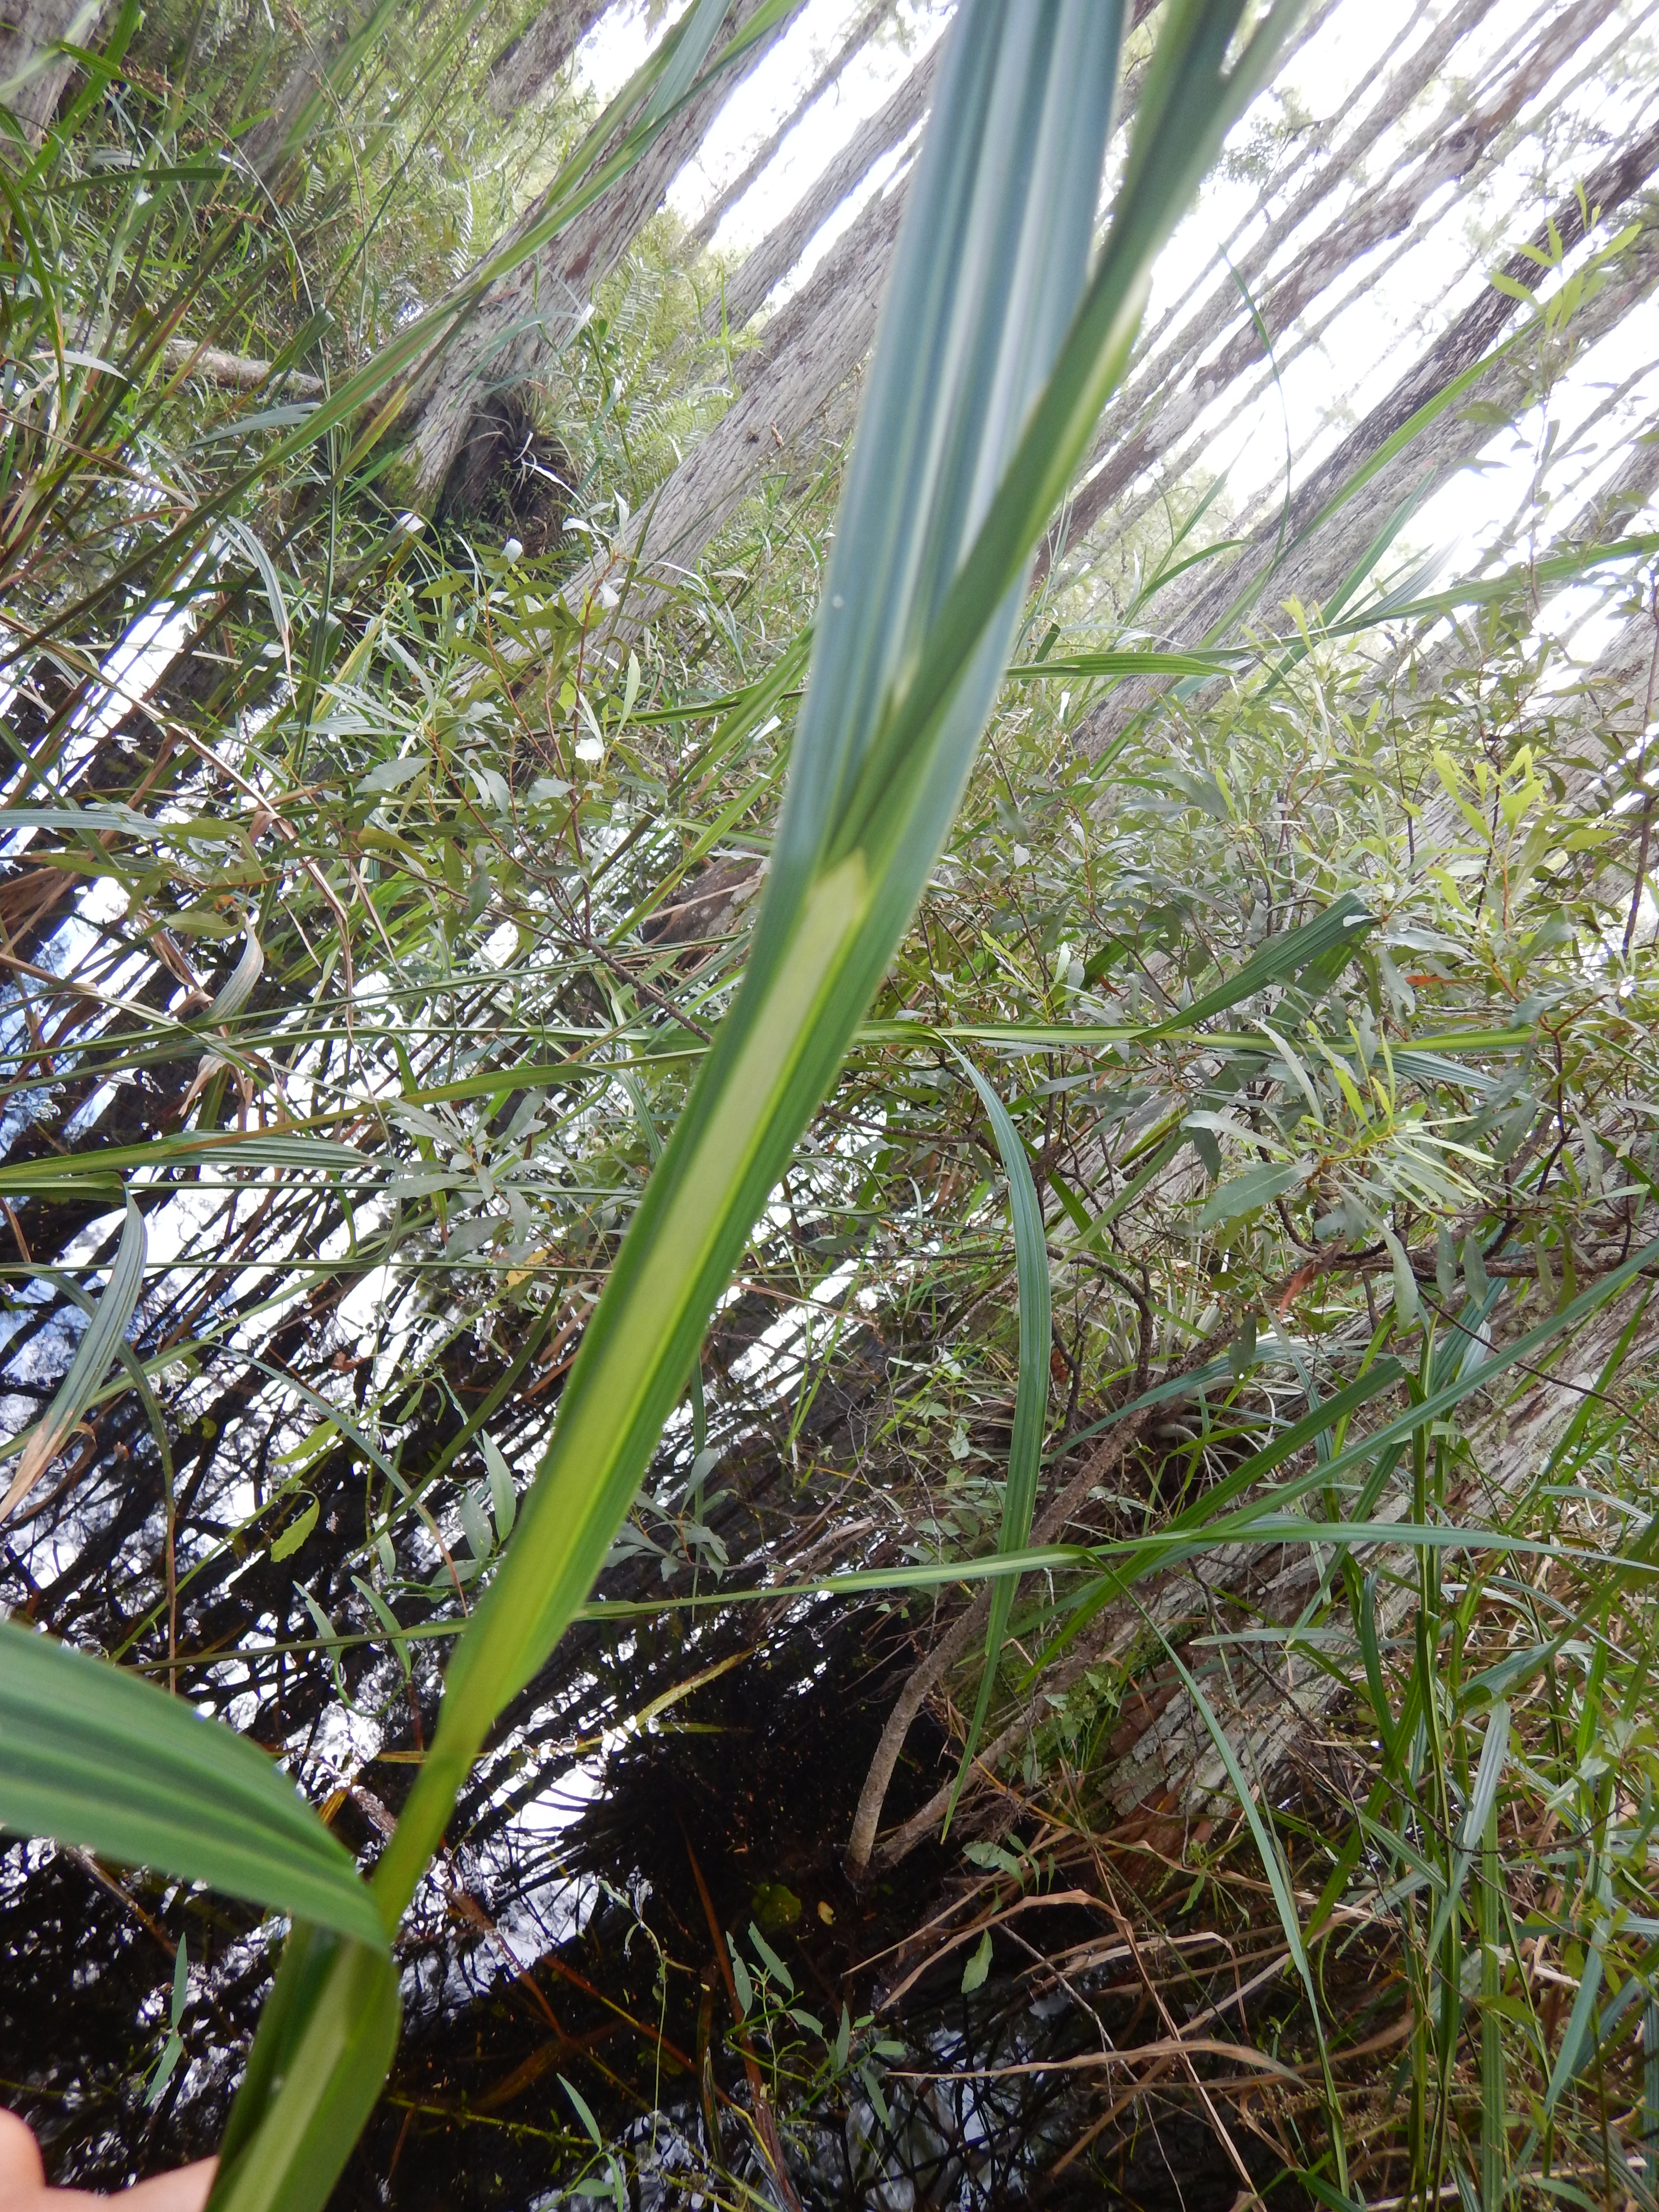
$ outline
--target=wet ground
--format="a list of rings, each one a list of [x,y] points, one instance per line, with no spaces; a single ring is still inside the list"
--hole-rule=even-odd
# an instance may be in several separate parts
[[[1078,2148],[1107,2105],[1097,2078],[1073,2071],[1003,2071],[1079,2054],[1131,2023],[1032,1971],[1034,1955],[999,1936],[980,1987],[963,1995],[961,1946],[913,1981],[896,2006],[883,1998],[929,1955],[928,1928],[969,1875],[958,1844],[919,1850],[892,1876],[855,1892],[842,1873],[839,1852],[908,1645],[892,1622],[825,1613],[776,1628],[759,1650],[720,1636],[638,1638],[609,1663],[650,1683],[709,1675],[649,1725],[556,1758],[526,1754],[526,1730],[503,1744],[465,1838],[411,1918],[404,1951],[405,2038],[386,2094],[336,2195],[337,2206],[505,2212],[570,2198],[645,2207],[744,2201],[789,2206],[776,2165],[803,2207],[1174,2205],[1195,2212],[1233,2204],[1240,2179],[1201,2118],[1176,2098]],[[41,2132],[56,2179],[104,2188],[213,2148],[269,1972],[269,1945],[236,1910],[32,1845],[10,1853],[0,1899],[0,2079]],[[346,1840],[362,1844],[408,1784],[409,1765],[394,1759],[368,1766],[335,1820]],[[152,2106],[144,2089],[161,2049],[176,1942],[185,1939],[192,1968],[181,2064]],[[937,1786],[942,1743],[918,1722],[886,1812],[899,1820]],[[1090,1933],[1089,1916],[1064,1908],[1041,1915],[1048,1950]]]

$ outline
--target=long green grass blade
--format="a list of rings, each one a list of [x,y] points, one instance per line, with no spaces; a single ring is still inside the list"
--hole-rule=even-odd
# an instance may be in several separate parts
[[[64,1194],[113,1184],[125,1170],[166,1167],[274,1168],[311,1171],[330,1176],[388,1174],[393,1163],[379,1163],[352,1146],[323,1139],[276,1132],[229,1132],[158,1139],[146,1144],[90,1150],[59,1158],[0,1165],[0,1194],[16,1196]]]
[[[685,1378],[711,1308],[805,1122],[824,1092],[911,913],[952,817],[1013,635],[1024,548],[973,646],[941,685],[938,726],[916,735],[902,792],[874,823],[864,817],[859,789],[872,760],[884,753],[894,700],[933,646],[935,613],[995,494],[1006,456],[1061,341],[1081,284],[1110,110],[1119,22],[1116,9],[1055,0],[1013,15],[981,2],[959,15],[908,206],[842,507],[786,800],[745,981],[642,1200],[567,1386],[552,1447],[522,1514],[512,1550],[451,1665],[439,1733],[379,1877],[388,1897],[408,1894],[494,1712],[538,1665],[582,1599]]]
[[[846,843],[878,836],[881,823],[902,823],[903,788],[921,772],[929,739],[992,622],[1087,450],[1101,408],[1123,375],[1158,253],[1233,120],[1264,81],[1301,8],[1299,0],[1275,0],[1228,72],[1224,60],[1244,9],[1232,0],[1181,0],[1169,10],[1140,97],[1127,164],[1100,263],[1045,386],[916,661],[915,672],[865,760],[842,834]]]
[[[993,1128],[1007,1182],[1016,1256],[1019,1333],[1016,1404],[998,1549],[1005,1555],[1023,1550],[1029,1538],[1040,1475],[1048,1394],[1052,1315],[1050,1283],[1041,1202],[1024,1146],[1003,1103],[977,1069],[958,1052],[957,1057],[978,1093]],[[994,1583],[987,1632],[984,1668],[945,1822],[945,1832],[972,1762],[986,1717],[1018,1583],[1010,1576]]]
[[[1509,1752],[1510,1735],[1510,1707],[1501,1699],[1492,1705],[1474,1786],[1453,1842],[1450,1876],[1431,1925],[1426,1950],[1431,1956],[1437,1953],[1456,1911],[1471,1867],[1482,1848]]]
[[[1480,2045],[1481,2118],[1480,2151],[1481,2212],[1501,2212],[1507,2190],[1508,2123],[1506,2065],[1499,2001],[1502,1996],[1503,1963],[1500,1949],[1504,1899],[1502,1862],[1498,1847],[1496,1800],[1487,1808],[1482,1838],[1480,1920],[1481,1989]]]
[[[1605,1929],[1587,1947],[1579,1984],[1543,2096],[1543,2116],[1547,2125],[1563,2096],[1593,2051],[1596,2005],[1605,1966]]]
[[[397,2045],[401,2014],[398,1972],[384,1944],[354,1941],[320,1927],[301,1923],[289,1936],[222,2148],[221,2163],[210,2200],[210,2212],[306,2212],[325,2203],[376,2100]]]
[[[1243,0],[1176,0],[1103,260],[1085,291],[1086,265],[1112,108],[1123,12],[1116,0],[1036,0],[1020,9],[966,0],[953,26],[908,204],[841,507],[783,808],[744,980],[638,1207],[564,1389],[552,1443],[520,1512],[511,1547],[451,1660],[437,1730],[374,1881],[388,1924],[411,1897],[491,1721],[543,1662],[583,1600],[690,1372],[707,1320],[800,1134],[827,1091],[915,908],[953,819],[1016,635],[1026,565],[1126,360],[1157,255],[1227,126],[1261,79],[1294,9],[1279,0],[1230,76],[1222,71]],[[339,2123],[318,2102],[258,2131],[280,2169],[265,2203],[304,2212]]]
[[[97,1391],[124,1336],[141,1294],[147,1247],[143,1216],[129,1196],[123,1229],[109,1277],[58,1391],[37,1425],[27,1435],[20,1463],[0,1505],[0,1521],[9,1516],[27,1496],[58,1454]]]
[[[15,1624],[0,1622],[0,1823],[21,1834],[45,1836],[248,1899],[271,1911],[288,1912],[384,1950],[384,1927],[349,1858],[291,1785],[252,1743],[141,1678]]]
[[[1200,1685],[1160,1630],[1159,1639],[1218,1753],[1257,1848],[1291,1958],[1306,1994],[1320,2056],[1331,2124],[1331,2148],[1336,2162],[1339,2186],[1345,2194],[1347,2188],[1346,2156],[1340,2109],[1331,2075],[1323,2029],[1323,2008],[1304,1941],[1288,1866],[1277,1833],[1262,1815],[1250,1778],[1246,1776],[1228,1734]]]

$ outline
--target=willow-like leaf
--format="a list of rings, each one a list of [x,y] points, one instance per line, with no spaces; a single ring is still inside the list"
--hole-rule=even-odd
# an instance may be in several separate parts
[[[1357,894],[1346,893],[1308,922],[1265,940],[1249,961],[1231,977],[1146,1033],[1155,1037],[1189,1027],[1222,1012],[1310,965],[1337,956],[1345,966],[1373,921]],[[1321,981],[1328,988],[1335,976],[1322,964]]]
[[[958,1052],[957,1058],[972,1081],[990,1120],[1007,1182],[1016,1257],[1018,1319],[1018,1358],[1015,1409],[998,1552],[1005,1555],[1023,1550],[1029,1538],[1041,1469],[1048,1393],[1052,1321],[1051,1290],[1041,1201],[1024,1146],[1004,1103],[978,1070]],[[945,1826],[946,1830],[982,1732],[1016,1591],[1016,1578],[1008,1576],[994,1584],[987,1632],[985,1665]]]

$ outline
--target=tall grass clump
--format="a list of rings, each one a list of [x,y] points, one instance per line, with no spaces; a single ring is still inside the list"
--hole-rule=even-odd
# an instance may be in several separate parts
[[[386,1943],[419,1885],[493,1718],[545,1658],[587,1592],[686,1381],[711,1310],[884,975],[951,827],[1018,626],[1026,564],[1124,365],[1158,252],[1235,117],[1263,78],[1294,9],[1273,6],[1227,67],[1243,9],[1232,0],[1175,0],[1146,73],[1103,247],[1087,265],[1123,29],[1118,7],[1063,0],[1012,12],[970,0],[956,21],[910,202],[842,505],[778,833],[745,973],[632,1219],[564,1389],[554,1434],[501,1562],[449,1662],[436,1733],[373,1879],[381,1935],[351,1932],[337,1875],[329,1916],[295,1922],[226,2138],[214,2202],[221,2207],[320,2205],[377,2092],[398,2033],[398,1988]],[[161,516],[53,621],[118,610],[113,635],[190,584],[210,545],[236,544],[251,563],[235,590],[264,597],[310,726],[325,689],[327,612],[309,622],[309,660],[295,659],[295,617],[270,554],[234,511],[241,495],[328,441],[350,473],[386,429],[393,380],[453,331],[503,264],[499,255],[327,393],[238,420],[236,435],[270,441],[205,502],[162,496]],[[152,1800],[112,1780],[90,1806],[73,1753],[32,1736],[8,1754],[9,1818],[285,1904],[295,1896],[258,1857],[231,1879],[231,1811],[192,1796],[199,1837],[186,1863]],[[619,174],[673,108],[724,10],[693,9],[617,150],[601,154],[617,113],[598,126],[520,258]],[[125,380],[82,368],[54,325],[38,438],[55,454],[103,436]],[[106,817],[54,805],[53,770],[74,754],[72,714],[30,750],[33,826],[102,836]],[[267,891],[235,976],[200,1009],[210,1030],[227,1028],[259,981],[274,902]],[[161,1691],[103,1711],[87,1691],[93,1731],[177,1733],[178,1712]],[[156,368],[199,279],[192,271],[178,301],[149,321],[132,368]],[[87,307],[110,325],[138,308],[125,268]],[[71,499],[64,462],[36,472],[23,503]],[[27,1669],[6,1678],[19,1714],[40,1714],[42,1695]],[[128,529],[114,483],[131,465],[109,455],[110,532]],[[200,1085],[223,1086],[234,1045],[204,1058]],[[242,233],[228,215],[216,252],[230,253]],[[338,66],[387,27],[382,10]],[[65,1656],[63,1680],[96,1680]],[[311,726],[291,733],[307,758]]]

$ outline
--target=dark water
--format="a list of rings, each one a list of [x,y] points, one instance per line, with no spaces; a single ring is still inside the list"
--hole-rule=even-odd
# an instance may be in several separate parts
[[[1218,2212],[1239,2196],[1239,2177],[1179,2087],[1121,2117],[1081,2155],[1055,2168],[1105,2108],[1109,2091],[1084,2074],[985,2072],[1158,2032],[1120,2003],[1100,2010],[1000,1937],[982,1988],[964,1997],[959,1948],[890,2006],[881,2000],[929,1951],[922,1930],[969,1876],[957,1845],[920,1850],[889,1879],[855,1893],[838,1859],[861,1781],[907,1650],[891,1622],[825,1615],[781,1625],[750,1652],[727,1632],[637,1638],[608,1662],[642,1688],[735,1662],[665,1712],[656,1728],[550,1765],[548,1788],[526,1796],[522,1735],[502,1749],[450,1865],[418,1902],[404,1938],[405,2038],[386,2091],[336,2196],[339,2207],[532,2208],[568,2191],[637,2207],[782,2200],[752,2122],[758,2076],[798,2200],[807,2208],[1135,2204]],[[270,1972],[270,1947],[238,1909],[122,1874],[119,1891],[76,1856],[30,1845],[9,1855],[0,1899],[0,2076],[44,2137],[54,2179],[103,2189],[214,2147]],[[145,2105],[180,1936],[192,1966],[183,2062],[154,2108]],[[345,1839],[362,1843],[407,1786],[409,1766],[384,1761],[364,1771],[365,1799],[336,1815]],[[936,1787],[942,1743],[919,1721],[886,1812],[900,1818]],[[1098,1921],[1068,1908],[1026,1917],[1048,1953],[1098,1931]],[[740,2039],[714,1932],[736,1940],[750,2003]],[[604,2141],[594,2148],[577,2098]]]

